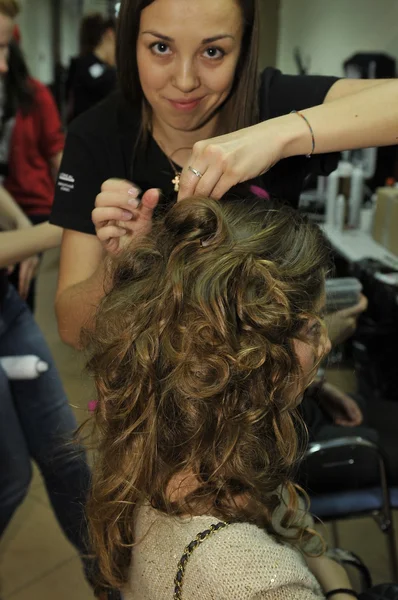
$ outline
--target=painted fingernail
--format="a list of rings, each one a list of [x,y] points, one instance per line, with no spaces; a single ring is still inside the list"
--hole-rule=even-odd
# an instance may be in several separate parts
[[[139,205],[139,200],[135,198],[131,198],[128,200],[128,204],[134,208],[137,208]]]
[[[131,196],[137,198],[140,192],[140,189],[134,186],[130,188],[127,193]]]
[[[123,214],[122,219],[125,220],[131,220],[133,216],[132,213],[126,210],[123,210]]]

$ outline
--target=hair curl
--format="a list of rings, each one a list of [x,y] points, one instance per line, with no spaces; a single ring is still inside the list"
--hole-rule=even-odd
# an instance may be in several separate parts
[[[300,380],[300,365],[293,344],[308,319],[314,317],[322,293],[329,254],[319,229],[287,207],[277,208],[259,199],[225,199],[221,201],[193,198],[177,204],[153,228],[151,233],[124,252],[112,274],[112,289],[101,302],[91,340],[94,351],[87,367],[94,377],[98,393],[96,423],[99,436],[93,487],[88,509],[94,547],[99,557],[102,575],[109,584],[120,587],[127,579],[134,539],[134,510],[148,499],[157,509],[174,515],[191,512],[204,503],[219,519],[255,522],[280,538],[286,539],[272,527],[272,514],[282,501],[278,492],[283,485],[293,498],[283,524],[291,524],[297,509],[297,493],[291,479],[299,448],[296,430],[295,400],[290,393],[292,384]],[[171,502],[166,491],[172,477],[182,472],[193,472],[200,486],[182,502]],[[232,501],[239,494],[245,494],[251,501],[243,507]],[[297,538],[312,535],[308,530],[297,528]]]

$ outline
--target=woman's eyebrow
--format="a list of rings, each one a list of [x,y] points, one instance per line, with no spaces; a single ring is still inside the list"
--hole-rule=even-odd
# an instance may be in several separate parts
[[[202,40],[202,44],[206,44],[214,42],[219,40],[228,38],[232,39],[236,39],[233,35],[229,34],[221,34],[208,38],[206,38]],[[147,30],[149,31],[143,31],[142,34],[149,34],[153,36],[161,39],[168,42],[172,42],[175,40],[174,39],[170,37],[155,31]]]

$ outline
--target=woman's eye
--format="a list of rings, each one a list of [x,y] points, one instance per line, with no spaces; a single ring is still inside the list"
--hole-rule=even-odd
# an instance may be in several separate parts
[[[225,52],[219,48],[214,47],[210,47],[205,50],[205,55],[207,55],[207,58],[214,59],[220,59],[224,57],[225,56]]]
[[[151,45],[151,49],[154,54],[159,55],[167,55],[170,53],[170,49],[168,45],[166,43],[162,42],[158,42]]]

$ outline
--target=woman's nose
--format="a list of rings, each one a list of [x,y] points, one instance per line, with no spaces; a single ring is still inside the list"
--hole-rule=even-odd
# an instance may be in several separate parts
[[[199,87],[199,80],[194,62],[192,59],[188,59],[184,60],[182,59],[176,61],[175,67],[174,80],[174,84],[180,91],[184,93],[188,93]]]

